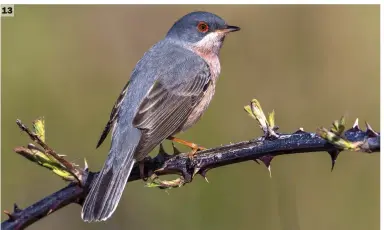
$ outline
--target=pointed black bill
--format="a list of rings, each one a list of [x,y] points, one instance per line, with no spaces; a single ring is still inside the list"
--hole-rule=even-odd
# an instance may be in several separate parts
[[[226,33],[238,31],[240,30],[240,27],[228,25],[227,25],[223,28],[218,29],[215,31],[218,31]]]

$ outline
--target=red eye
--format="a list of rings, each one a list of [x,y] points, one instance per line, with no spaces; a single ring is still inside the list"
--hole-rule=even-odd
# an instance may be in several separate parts
[[[204,22],[199,22],[197,26],[197,29],[201,32],[205,33],[209,30],[209,26]]]

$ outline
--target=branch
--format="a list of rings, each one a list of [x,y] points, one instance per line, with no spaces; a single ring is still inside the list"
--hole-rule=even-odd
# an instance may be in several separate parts
[[[305,132],[302,128],[291,134],[277,133],[278,128],[275,124],[274,111],[266,118],[257,100],[252,100],[251,105],[244,108],[258,122],[265,135],[256,139],[232,144],[201,151],[191,159],[188,153],[181,153],[174,147],[174,155],[167,154],[160,144],[160,150],[157,156],[153,158],[148,157],[143,160],[144,166],[144,175],[149,178],[148,187],[157,187],[163,189],[176,188],[191,182],[197,173],[206,178],[207,170],[227,165],[251,160],[260,161],[270,169],[270,165],[273,158],[279,155],[316,152],[324,151],[330,154],[333,168],[338,155],[343,150],[347,150],[371,153],[380,151],[380,133],[375,132],[367,123],[365,132],[359,128],[357,120],[351,129],[345,131],[345,121],[343,117],[339,120],[334,122],[329,132],[326,128],[318,128],[317,133]],[[18,147],[13,150],[30,160],[49,169],[61,177],[72,182],[68,186],[52,194],[23,210],[15,204],[13,213],[4,211],[10,218],[1,224],[1,229],[22,229],[55,211],[72,203],[82,204],[97,173],[89,172],[87,165],[83,169],[72,163],[67,162],[58,164],[55,158],[44,159],[48,154],[35,146],[28,145],[28,147]],[[18,122],[23,126],[22,130],[27,132],[33,141],[40,136],[44,137],[41,133],[43,126],[33,132],[29,131],[27,127]],[[136,163],[127,182],[141,179],[139,165]],[[181,176],[173,181],[161,181],[158,176],[167,174],[176,174]],[[75,170],[79,174],[74,174],[71,170]],[[60,161],[67,161],[61,156]],[[83,175],[78,178],[72,175]],[[42,137],[43,145],[46,145]],[[70,169],[66,166],[71,164]]]

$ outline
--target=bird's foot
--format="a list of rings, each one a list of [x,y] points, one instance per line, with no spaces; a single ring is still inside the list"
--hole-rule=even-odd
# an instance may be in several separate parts
[[[192,160],[194,156],[199,150],[203,150],[204,149],[193,148],[195,149],[191,149],[193,150],[189,152],[188,155],[189,159]]]
[[[171,136],[166,139],[173,141],[171,142],[176,142],[180,144],[184,145],[192,149],[192,150],[188,155],[188,156],[192,161],[193,156],[199,151],[204,150],[207,148],[198,145],[192,142],[187,141],[182,139]]]

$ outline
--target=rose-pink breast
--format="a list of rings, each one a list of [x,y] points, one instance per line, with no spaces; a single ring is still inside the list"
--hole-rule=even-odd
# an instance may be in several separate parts
[[[206,55],[206,54],[199,53],[200,56],[206,61],[210,68],[211,74],[211,81],[208,86],[201,101],[196,106],[188,118],[186,122],[183,126],[181,130],[181,131],[185,131],[186,130],[195,124],[201,117],[204,113],[205,111],[208,107],[215,93],[215,90],[216,82],[220,73],[221,69],[220,62],[218,56],[215,54]]]

